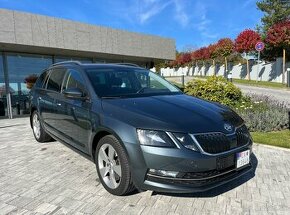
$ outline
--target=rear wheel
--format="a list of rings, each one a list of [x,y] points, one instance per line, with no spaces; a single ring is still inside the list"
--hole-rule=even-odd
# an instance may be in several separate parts
[[[117,139],[113,135],[109,135],[104,137],[100,140],[96,149],[95,156],[95,161],[98,174],[100,180],[105,189],[112,194],[117,195],[125,195],[133,191],[135,188],[133,184],[127,156],[122,146]]]
[[[31,120],[33,132],[35,139],[39,142],[46,142],[54,140],[47,134],[43,128],[43,127],[40,120],[39,115],[37,111],[34,111],[31,116]]]

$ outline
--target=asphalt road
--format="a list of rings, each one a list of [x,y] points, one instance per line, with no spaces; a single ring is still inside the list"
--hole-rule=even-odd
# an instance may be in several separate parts
[[[237,86],[241,89],[244,94],[249,94],[264,95],[269,97],[274,100],[276,100],[282,103],[285,103],[290,109],[290,88],[289,90],[281,89],[268,88],[252,86],[238,84],[234,84]],[[166,77],[167,80],[172,81],[179,83],[181,83],[181,77]],[[185,85],[188,81],[192,80],[192,77],[185,77]]]
[[[290,109],[290,90],[278,89],[269,88],[265,88],[259,87],[236,84],[242,91],[243,93],[248,94],[265,95],[269,97],[282,103],[285,103]]]

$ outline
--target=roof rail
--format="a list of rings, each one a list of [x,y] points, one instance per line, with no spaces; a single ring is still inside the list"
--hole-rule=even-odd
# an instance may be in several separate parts
[[[64,61],[56,63],[55,63],[51,65],[50,66],[50,67],[58,65],[69,64],[81,65],[81,62],[77,61]]]
[[[141,67],[139,65],[131,63],[112,63],[114,64],[128,66],[137,67]]]

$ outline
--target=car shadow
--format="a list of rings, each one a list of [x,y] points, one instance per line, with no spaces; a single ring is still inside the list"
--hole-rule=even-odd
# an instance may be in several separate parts
[[[169,193],[157,192],[153,191],[152,194],[153,195],[163,195],[167,196],[184,197],[192,198],[193,197],[203,198],[214,197],[220,195],[233,189],[245,183],[251,179],[255,176],[255,172],[258,165],[258,161],[256,156],[253,153],[251,156],[252,166],[252,170],[241,177],[237,179],[223,185],[204,192],[192,193],[187,193],[183,194],[177,193]]]

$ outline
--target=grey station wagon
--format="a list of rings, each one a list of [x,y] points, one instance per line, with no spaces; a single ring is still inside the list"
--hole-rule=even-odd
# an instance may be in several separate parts
[[[252,139],[244,122],[235,112],[225,106],[183,94],[179,89],[156,74],[138,66],[126,64],[83,64],[76,62],[63,62],[51,66],[41,74],[31,91],[31,126],[36,140],[40,142],[48,141],[55,139],[66,145],[95,163],[99,179],[106,190],[114,195],[124,195],[136,189],[183,193],[204,191],[234,180],[251,170]]]

